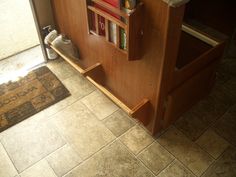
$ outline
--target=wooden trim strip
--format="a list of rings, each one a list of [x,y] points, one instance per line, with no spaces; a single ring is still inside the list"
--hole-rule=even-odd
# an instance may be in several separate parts
[[[217,40],[212,39],[209,37],[195,30],[188,26],[183,24],[182,26],[182,30],[187,33],[205,42],[210,45],[215,47],[215,46],[219,44],[219,42],[215,41]]]
[[[95,86],[103,93],[108,97],[115,103],[120,107],[126,112],[129,113],[131,112],[131,109],[127,106],[121,101],[116,97],[109,91],[106,88],[99,84],[90,77],[88,75],[86,78]]]
[[[83,69],[77,64],[73,61],[74,59],[69,57],[64,54],[58,49],[56,48],[52,45],[49,46],[57,53],[65,60],[73,67],[78,71],[81,73],[85,72],[84,71],[84,69]]]
[[[129,114],[132,115],[134,115],[138,110],[142,109],[143,106],[149,102],[149,100],[147,99],[145,99],[137,105],[131,110]]]
[[[89,67],[82,72],[81,74],[85,75],[83,76],[88,76],[89,74],[90,73],[94,70],[100,66],[101,66],[101,63],[95,63],[97,64],[90,66],[92,67]]]

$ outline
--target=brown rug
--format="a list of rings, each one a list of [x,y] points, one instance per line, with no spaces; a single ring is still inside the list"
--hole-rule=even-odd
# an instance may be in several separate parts
[[[65,87],[58,79],[48,68],[44,66],[28,73],[29,74],[15,82],[11,82],[0,85],[0,132],[35,114],[40,111],[48,107],[69,96],[70,94],[68,90]]]

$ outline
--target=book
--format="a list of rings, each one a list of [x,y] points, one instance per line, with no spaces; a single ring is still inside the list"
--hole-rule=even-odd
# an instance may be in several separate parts
[[[123,6],[122,10],[127,13],[131,12],[130,11],[136,7],[137,1],[135,0],[124,0],[123,2]],[[124,50],[127,50],[127,35],[125,30],[123,29],[121,29],[120,33],[121,37],[121,41],[120,48]],[[126,19],[123,19],[123,22],[126,23],[127,23]]]
[[[120,29],[120,37],[121,39],[120,44],[120,48],[124,50],[127,50],[127,35],[124,29]]]
[[[111,22],[109,22],[109,41],[115,44],[117,44],[117,27],[115,23]],[[120,9],[121,5],[121,0],[102,0],[105,2],[111,5],[116,8]],[[120,19],[120,16],[113,13],[107,10],[105,10],[106,12],[115,17],[118,19]]]
[[[131,10],[135,8],[137,3],[137,0],[125,0],[124,5],[124,6],[126,9],[130,9]]]
[[[116,28],[116,24],[112,23],[114,22],[109,22],[109,29],[108,34],[109,32],[109,38],[110,42],[117,43],[116,34],[117,29]],[[105,25],[105,18],[99,15],[98,16],[98,34],[102,36],[105,36],[106,32]],[[117,8],[120,8],[121,4],[121,0],[102,0],[105,2]],[[120,17],[120,16],[113,13],[108,10],[110,9],[106,9],[101,6],[100,5],[95,3],[94,5],[95,7],[100,9],[119,19]],[[95,16],[93,13],[91,29],[94,31],[96,31],[95,22]]]
[[[98,22],[98,34],[102,36],[105,36],[105,18],[99,15],[98,16],[98,20],[97,18]],[[99,5],[95,3],[94,6],[94,7],[98,8],[102,10],[104,10],[104,8]],[[95,19],[95,14],[94,17]]]

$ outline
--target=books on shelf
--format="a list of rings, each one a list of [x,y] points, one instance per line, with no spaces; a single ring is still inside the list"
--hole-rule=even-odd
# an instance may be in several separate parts
[[[115,43],[113,44],[117,44],[117,27],[118,27],[115,23],[111,22],[109,22],[109,38],[110,42]],[[102,0],[105,2],[111,5],[116,8],[120,9],[121,7],[121,0]],[[107,12],[118,19],[120,19],[120,16],[110,12]]]
[[[107,32],[109,35],[109,41],[115,44],[117,44],[117,28],[119,28],[120,34],[119,39],[120,37],[120,48],[124,50],[127,50],[127,35],[125,29],[123,29],[118,26],[114,23],[110,21],[108,22],[109,30],[110,31],[106,31],[106,25],[105,18],[99,15],[98,16],[97,21],[98,19],[98,27],[97,32],[98,30],[98,35],[103,36],[105,36]],[[101,0],[111,5],[116,8],[121,9],[125,12],[127,13],[129,12],[136,7],[137,1],[138,0]],[[102,10],[116,18],[121,20],[125,23],[127,23],[125,19],[121,18],[120,16],[113,13],[107,9],[103,8],[103,7],[96,3],[94,3],[94,6]],[[92,19],[91,30],[96,31],[96,25],[95,16],[93,13]]]
[[[110,42],[117,43],[116,35],[117,27],[113,22],[109,22],[109,38]],[[105,18],[99,15],[98,16],[98,34],[102,36],[104,36],[106,35],[105,22]],[[102,0],[105,2],[113,6],[113,7],[120,8],[121,6],[121,0]],[[113,13],[99,5],[95,3],[94,6],[102,10],[119,19],[120,17],[120,16]],[[95,17],[93,17],[93,19],[92,30],[96,31],[96,27],[94,28],[95,21]]]

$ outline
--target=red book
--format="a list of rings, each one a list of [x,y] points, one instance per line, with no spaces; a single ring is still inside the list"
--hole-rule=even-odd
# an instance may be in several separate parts
[[[119,9],[120,9],[121,5],[121,0],[104,0],[102,1],[106,2],[114,7],[115,7]],[[110,14],[118,18],[120,18],[119,15],[116,15],[110,12],[107,12]]]
[[[105,18],[101,16],[98,16],[98,26],[99,30],[98,28],[99,35],[105,36]],[[120,0],[102,0],[105,2],[117,8],[120,8],[121,2],[120,4]],[[104,11],[117,18],[120,18],[119,15],[114,14],[107,9],[104,8],[97,4],[94,5],[94,6]]]

